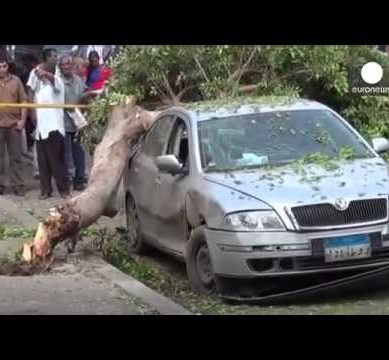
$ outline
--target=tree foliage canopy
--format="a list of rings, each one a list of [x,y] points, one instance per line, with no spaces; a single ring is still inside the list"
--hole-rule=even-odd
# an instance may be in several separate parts
[[[389,63],[386,55],[367,46],[332,45],[328,46],[310,45],[286,46],[257,45],[237,46],[227,45],[209,46],[124,46],[110,64],[115,75],[109,84],[107,96],[96,102],[92,112],[93,124],[87,135],[87,143],[94,143],[100,140],[106,124],[108,106],[120,100],[123,95],[133,94],[144,107],[153,108],[163,105],[245,95],[255,96],[274,95],[298,96],[320,101],[340,112],[349,121],[365,134],[370,136],[379,135],[389,137],[389,98],[385,96],[362,96],[349,93],[349,78],[360,70],[362,65],[370,61],[375,61],[383,65],[385,77],[389,76]]]

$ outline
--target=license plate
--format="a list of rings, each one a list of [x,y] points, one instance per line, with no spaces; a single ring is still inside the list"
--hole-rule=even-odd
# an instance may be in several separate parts
[[[352,260],[356,259],[367,258],[371,256],[371,244],[369,235],[365,234],[357,235],[330,238],[324,240],[324,246],[325,262],[334,262]]]

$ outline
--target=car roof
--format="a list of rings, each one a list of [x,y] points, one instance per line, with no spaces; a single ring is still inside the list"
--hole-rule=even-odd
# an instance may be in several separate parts
[[[235,116],[238,115],[245,115],[257,113],[280,111],[307,110],[321,110],[328,109],[328,107],[318,102],[301,98],[281,97],[259,97],[257,98],[241,98],[230,100],[221,100],[184,104],[180,106],[175,106],[168,109],[169,112],[174,111],[187,113],[192,119],[199,121],[204,121],[215,118]]]

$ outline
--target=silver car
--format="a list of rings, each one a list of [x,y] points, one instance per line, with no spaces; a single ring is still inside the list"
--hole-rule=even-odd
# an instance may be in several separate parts
[[[342,273],[389,265],[388,201],[388,167],[379,154],[389,150],[389,142],[382,138],[373,139],[370,144],[338,114],[323,104],[307,100],[273,99],[260,99],[234,103],[202,103],[170,108],[160,114],[155,124],[139,144],[124,176],[128,235],[127,244],[129,251],[139,254],[149,245],[185,260],[189,280],[193,288],[201,293],[224,292],[230,283],[242,283],[246,280],[265,279],[268,283],[278,279],[313,274],[325,277],[330,273]]]

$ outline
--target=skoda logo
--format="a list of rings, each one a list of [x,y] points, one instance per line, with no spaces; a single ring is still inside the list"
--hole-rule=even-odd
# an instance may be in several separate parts
[[[349,205],[348,201],[342,198],[340,198],[336,200],[334,206],[335,204],[335,208],[341,211],[346,211]]]

